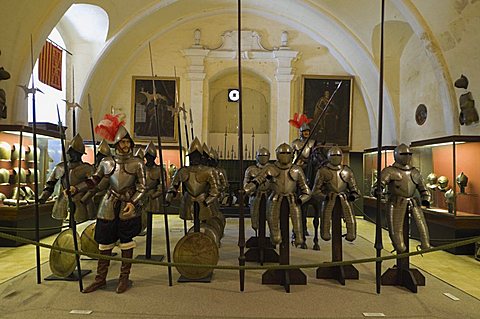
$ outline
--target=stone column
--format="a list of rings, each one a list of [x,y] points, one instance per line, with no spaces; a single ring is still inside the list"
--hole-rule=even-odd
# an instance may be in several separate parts
[[[181,51],[184,56],[187,60],[188,64],[186,76],[187,84],[190,88],[190,105],[192,112],[194,123],[194,133],[202,142],[206,140],[206,131],[204,136],[202,136],[203,128],[203,97],[204,81],[206,74],[204,71],[204,61],[210,50],[207,50],[197,44],[192,47]],[[195,137],[191,137],[192,140]]]
[[[276,112],[272,111],[272,116],[276,116],[276,120],[272,121],[272,126],[276,125],[276,130],[275,134],[271,134],[272,148],[274,149],[283,142],[290,143],[289,132],[289,127],[288,120],[290,119],[291,107],[291,92],[292,88],[291,83],[294,77],[294,70],[291,66],[292,61],[297,57],[298,53],[299,52],[290,50],[288,47],[281,47],[280,49],[273,52],[274,58],[276,58],[278,65],[275,76],[277,84],[277,105]],[[271,127],[271,132],[274,133],[274,127]]]

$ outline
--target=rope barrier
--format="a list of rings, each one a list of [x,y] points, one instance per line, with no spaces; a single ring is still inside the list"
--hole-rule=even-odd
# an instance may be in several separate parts
[[[146,264],[175,267],[179,266],[184,267],[210,268],[214,269],[235,270],[270,270],[274,269],[319,268],[367,263],[388,260],[405,258],[411,256],[422,255],[433,252],[445,250],[470,244],[480,241],[480,236],[470,239],[454,243],[442,245],[419,251],[387,256],[366,258],[353,260],[330,262],[315,263],[288,265],[248,265],[244,266],[230,265],[212,265],[187,263],[163,262],[152,260],[147,260],[131,259],[85,252],[59,247],[55,247],[51,245],[34,241],[29,239],[0,232],[0,238],[11,240],[44,248],[51,249],[63,252],[85,256],[96,259],[106,259],[116,261],[123,261],[131,263]]]

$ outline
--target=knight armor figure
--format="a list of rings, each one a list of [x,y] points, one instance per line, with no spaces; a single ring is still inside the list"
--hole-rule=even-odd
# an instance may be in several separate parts
[[[218,188],[218,190],[220,194],[217,201],[221,202],[228,192],[229,186],[225,169],[218,166],[219,164],[219,158],[218,154],[215,149],[211,148],[210,147],[209,154],[208,166],[213,167],[216,172],[218,180],[217,182]]]
[[[275,163],[267,165],[261,174],[245,187],[247,194],[252,193],[260,185],[268,180],[271,192],[267,202],[267,219],[270,231],[271,242],[275,245],[282,243],[280,224],[280,210],[282,201],[285,197],[289,206],[289,212],[296,236],[294,242],[295,246],[301,246],[304,242],[303,230],[301,220],[301,214],[300,205],[309,200],[311,196],[311,192],[307,184],[304,173],[300,166],[292,164],[293,156],[293,148],[289,145],[284,143],[276,148],[276,155],[277,159]]]
[[[405,243],[403,230],[405,219],[405,214],[409,211],[415,222],[420,235],[421,249],[426,249],[430,248],[429,235],[428,229],[422,209],[418,200],[414,196],[417,189],[421,197],[421,204],[427,207],[430,207],[430,193],[427,189],[419,170],[411,166],[412,153],[409,147],[404,144],[401,144],[394,149],[394,164],[383,169],[381,173],[380,187],[383,189],[387,187],[390,194],[388,201],[387,222],[389,230],[389,235],[395,250],[399,253],[405,252],[407,248]]]
[[[355,215],[352,208],[351,203],[360,197],[360,192],[357,186],[354,174],[350,167],[346,165],[342,165],[342,150],[337,146],[330,148],[327,154],[328,163],[319,169],[316,175],[314,186],[311,194],[321,200],[326,201],[321,219],[321,238],[327,241],[331,239],[330,229],[331,225],[332,214],[337,198],[340,202],[347,231],[346,240],[351,241],[355,240],[356,236],[356,224]]]
[[[304,171],[306,174],[309,160],[313,149],[315,145],[315,139],[310,139],[300,155],[300,153],[306,142],[310,134],[310,128],[308,124],[304,123],[300,128],[300,136],[292,142],[292,146],[295,155],[299,157],[297,163]]]
[[[89,189],[98,188],[103,179],[107,177],[108,181],[104,186],[109,187],[99,206],[94,239],[99,243],[100,254],[110,256],[113,249],[118,239],[120,242],[119,246],[122,252],[122,258],[132,258],[135,245],[133,238],[141,232],[141,213],[139,206],[145,193],[145,166],[143,160],[133,156],[134,143],[125,127],[120,125],[114,139],[115,155],[103,158],[92,177],[70,189],[73,194]],[[94,282],[82,292],[89,293],[105,286],[110,261],[105,259],[99,259],[97,269],[97,275]],[[131,263],[123,261],[121,266],[119,282],[115,292],[122,293],[128,289]]]
[[[464,89],[464,93],[460,95],[459,101],[460,109],[461,109],[459,117],[459,121],[461,125],[470,125],[479,122],[479,116],[475,107],[475,100],[474,100],[471,92],[467,90],[469,82],[467,77],[462,74],[460,78],[455,81],[454,85],[458,88]]]
[[[194,220],[194,203],[198,203],[200,209],[199,214],[200,221],[205,221],[209,218],[217,214],[217,210],[215,202],[219,194],[217,181],[218,181],[217,175],[214,169],[202,164],[204,162],[203,155],[204,150],[198,138],[195,138],[191,145],[189,150],[190,166],[181,167],[174,176],[166,196],[166,202],[170,203],[176,195],[181,184],[183,184],[185,191],[181,201],[179,210],[181,219]]]
[[[147,146],[145,150],[145,156],[146,162],[145,167],[146,183],[145,188],[146,192],[143,199],[143,203],[141,207],[142,211],[142,229],[146,228],[147,213],[159,213],[162,203],[163,196],[162,195],[162,183],[161,177],[162,171],[161,166],[156,164],[155,160],[157,156],[157,151],[155,145],[151,141]],[[166,181],[166,174],[163,170],[164,177],[164,181]]]
[[[69,177],[70,185],[74,186],[78,185],[86,180],[92,175],[94,170],[93,166],[88,163],[83,162],[81,158],[85,153],[85,147],[81,136],[78,133],[72,140],[67,150],[69,173]],[[64,173],[65,175],[64,163],[61,162],[57,164],[48,178],[44,189],[39,198],[39,203],[45,203],[50,196],[54,193],[55,186],[60,179],[61,181],[61,190],[52,210],[52,218],[63,220],[67,218],[68,199],[63,190],[65,187],[65,182]],[[87,191],[86,189],[71,196],[75,206],[75,210],[74,217],[77,222],[82,222],[86,220],[95,218],[95,209],[93,200],[82,201],[82,198]]]
[[[252,228],[257,232],[259,225],[259,216],[260,202],[263,196],[265,196],[265,199],[268,198],[269,191],[269,187],[268,182],[263,183],[256,188],[253,193],[249,194],[249,202]],[[246,169],[243,184],[246,189],[249,183],[253,182],[253,180],[262,174],[262,172],[265,168],[270,158],[270,153],[268,149],[263,147],[258,149],[256,153],[256,165],[250,166]]]

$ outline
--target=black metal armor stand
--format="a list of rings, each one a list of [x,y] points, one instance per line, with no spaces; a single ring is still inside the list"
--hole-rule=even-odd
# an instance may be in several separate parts
[[[409,257],[398,259],[395,267],[390,268],[382,274],[381,279],[381,285],[392,285],[404,287],[416,294],[418,290],[418,286],[425,286],[426,282],[425,278],[418,269],[410,268],[409,261]],[[406,250],[405,252],[409,253],[409,216],[408,211],[405,215],[404,225],[403,227],[404,241],[406,246]]]
[[[276,284],[284,286],[286,292],[290,293],[290,285],[307,285],[307,280],[306,275],[298,268],[293,269],[279,269],[267,270],[262,276],[262,284]],[[289,259],[290,255],[289,246],[289,207],[287,199],[284,197],[281,204],[280,211],[280,228],[282,240],[280,247],[280,254],[279,261],[280,265],[289,265]]]
[[[321,213],[317,207],[315,210],[315,214],[313,218],[314,233],[314,237],[313,242],[314,242],[313,249],[319,251],[320,249],[318,237],[318,230],[319,226],[320,214]],[[324,207],[320,208],[323,209],[323,208]]]
[[[209,275],[203,278],[198,279],[194,279],[188,278],[182,275],[181,275],[177,281],[178,283],[195,282],[206,283],[210,283],[212,279],[213,273],[212,271]],[[194,210],[194,232],[200,232],[200,221],[199,217],[200,211],[200,207],[199,203],[195,202],[194,202],[193,206]]]
[[[246,243],[246,246],[248,249],[245,254],[246,261],[251,262],[259,262],[262,266],[264,262],[279,262],[279,255],[275,250],[275,246],[271,242],[269,237],[266,237],[266,196],[262,194],[259,207],[259,215],[258,236],[253,236],[248,239]]]
[[[146,242],[145,255],[139,255],[135,258],[137,259],[144,260],[150,260],[161,261],[163,260],[165,256],[163,255],[153,255],[151,254],[152,246],[152,240],[153,218],[153,212],[147,212],[147,219],[146,238]]]
[[[342,235],[342,207],[338,195],[332,213],[332,261],[334,262],[343,260]],[[345,285],[345,279],[359,279],[359,271],[352,265],[346,265],[342,266],[318,267],[316,273],[316,278],[323,279],[334,279],[343,285]]]

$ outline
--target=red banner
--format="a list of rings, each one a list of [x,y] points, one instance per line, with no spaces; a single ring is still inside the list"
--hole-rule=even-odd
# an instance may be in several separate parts
[[[39,57],[38,74],[40,81],[50,86],[59,90],[62,90],[62,49],[59,48],[51,43],[47,41],[43,47]]]

